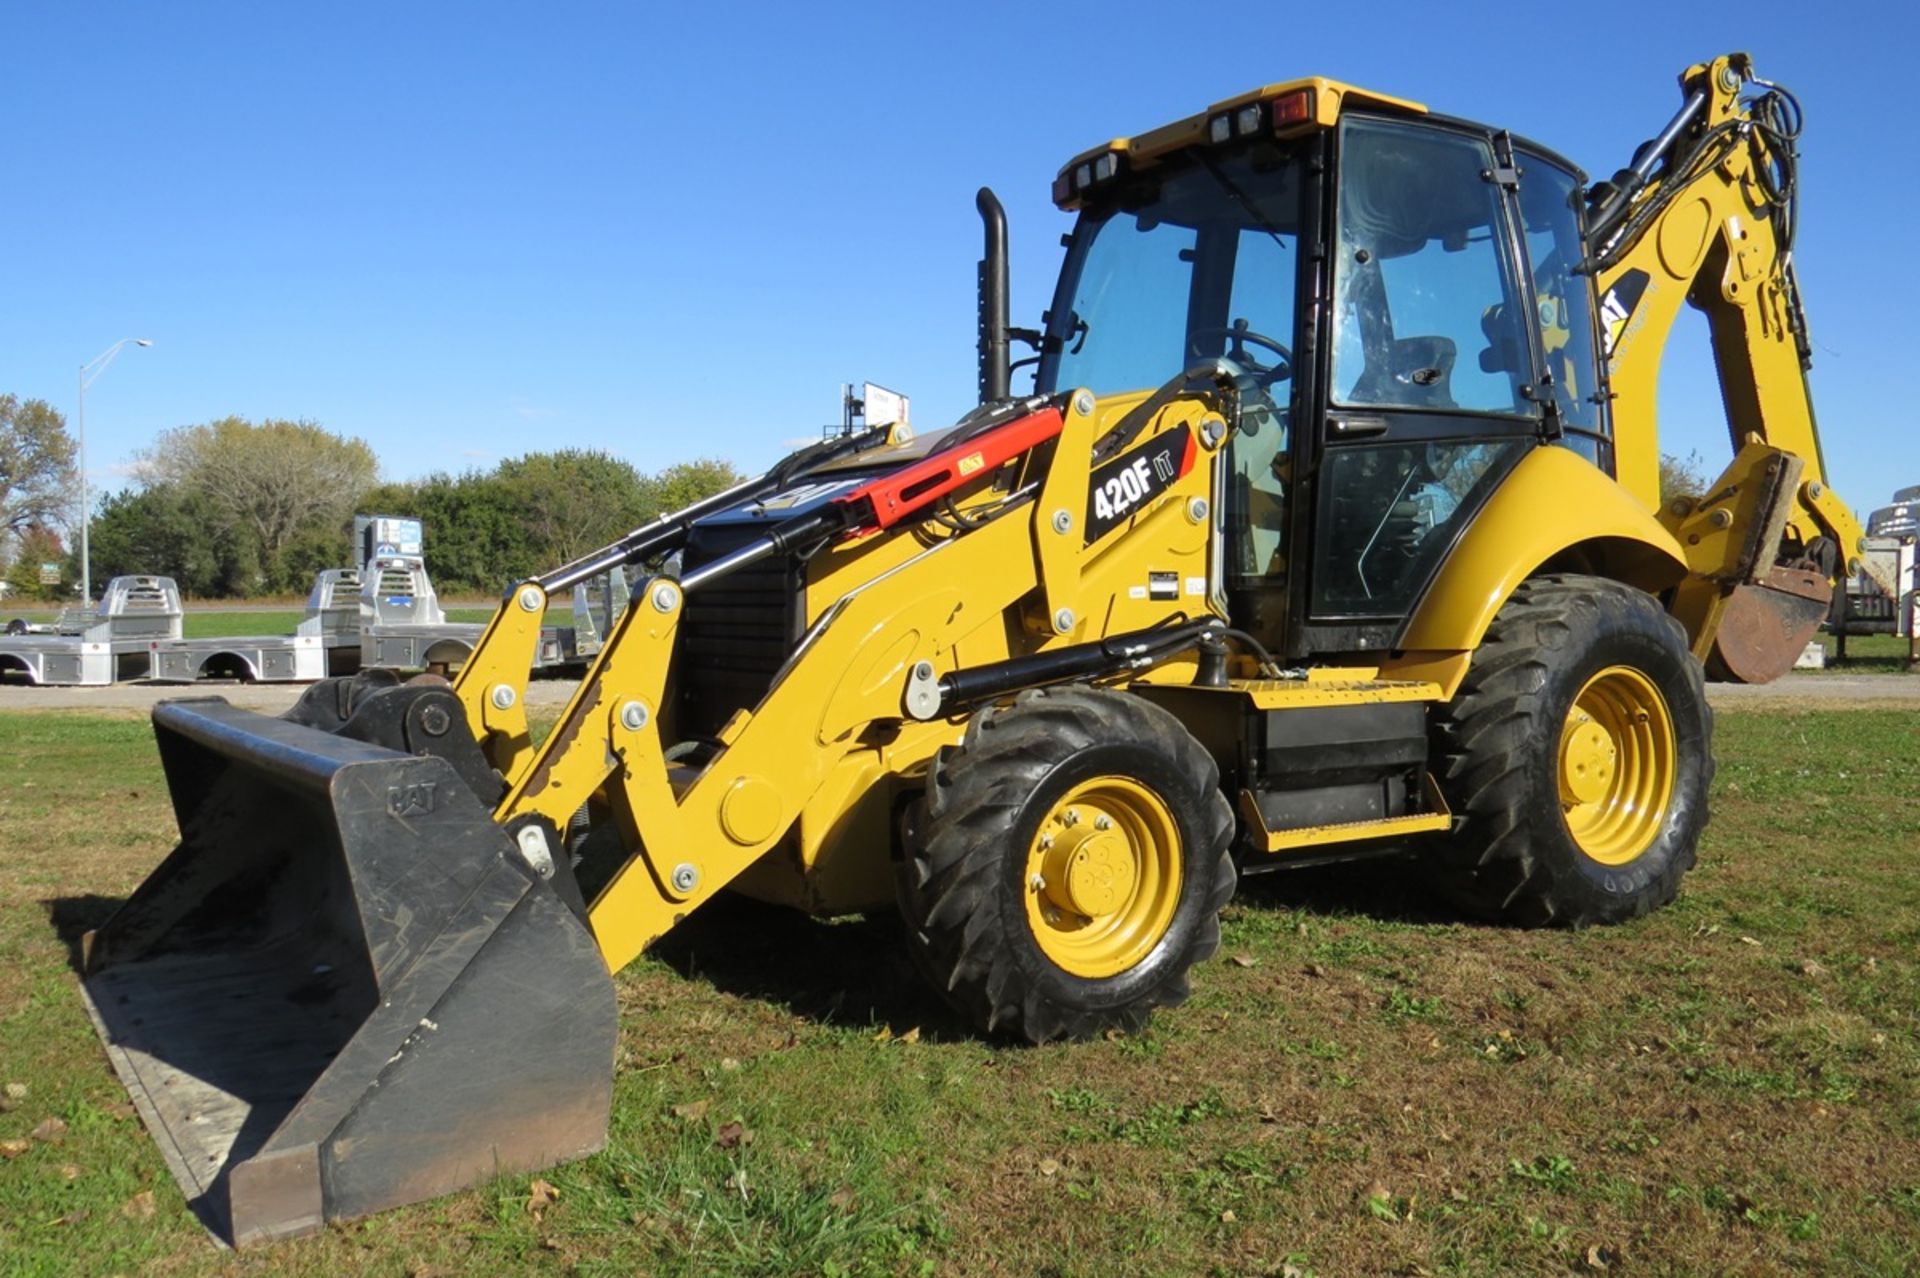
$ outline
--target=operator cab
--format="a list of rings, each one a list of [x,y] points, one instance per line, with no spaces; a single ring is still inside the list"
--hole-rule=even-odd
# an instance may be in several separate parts
[[[1553,441],[1612,471],[1590,286],[1575,270],[1582,259],[1582,175],[1562,159],[1489,129],[1322,80],[1267,88],[1178,124],[1077,157],[1055,185],[1056,202],[1079,213],[1041,344],[1036,392],[1087,387],[1100,396],[1153,390],[1197,363],[1224,356],[1237,370],[1242,412],[1226,456],[1216,573],[1233,623],[1295,657],[1389,650],[1459,533],[1527,449]]]

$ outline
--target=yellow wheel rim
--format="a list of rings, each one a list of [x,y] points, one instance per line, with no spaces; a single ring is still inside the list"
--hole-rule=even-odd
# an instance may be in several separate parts
[[[1175,913],[1181,890],[1181,846],[1178,826],[1168,805],[1152,790],[1124,777],[1100,777],[1076,785],[1049,809],[1030,844],[1025,867],[1024,890],[1029,928],[1046,957],[1065,971],[1084,978],[1104,978],[1123,972],[1147,957],[1167,931]]]
[[[1558,753],[1558,783],[1567,827],[1584,854],[1603,864],[1615,866],[1631,863],[1651,846],[1665,823],[1675,787],[1677,746],[1671,713],[1658,688],[1641,672],[1621,665],[1599,671],[1581,688],[1563,724]]]

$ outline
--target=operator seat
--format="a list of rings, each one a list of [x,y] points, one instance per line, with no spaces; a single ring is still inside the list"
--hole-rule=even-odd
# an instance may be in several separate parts
[[[1457,345],[1450,337],[1434,335],[1395,339],[1389,342],[1384,361],[1369,361],[1357,381],[1351,398],[1357,403],[1432,409],[1452,409],[1457,407],[1450,390],[1451,375],[1457,358]]]

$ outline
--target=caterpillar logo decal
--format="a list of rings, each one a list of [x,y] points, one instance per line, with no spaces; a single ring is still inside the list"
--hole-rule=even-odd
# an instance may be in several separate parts
[[[1085,542],[1089,545],[1141,510],[1192,467],[1194,450],[1192,433],[1188,428],[1166,432],[1096,468],[1092,473],[1086,520]]]
[[[1644,294],[1649,280],[1648,273],[1635,269],[1627,272],[1610,288],[1601,300],[1600,314],[1603,336],[1604,356],[1611,357],[1634,311]]]

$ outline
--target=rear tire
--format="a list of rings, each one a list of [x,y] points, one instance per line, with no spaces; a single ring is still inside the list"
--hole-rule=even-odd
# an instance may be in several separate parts
[[[974,714],[961,745],[941,751],[926,794],[908,814],[906,852],[899,870],[899,901],[914,961],[929,982],[978,1028],[1036,1042],[1144,1029],[1155,1006],[1175,1006],[1188,997],[1188,970],[1219,946],[1218,916],[1238,879],[1228,853],[1235,822],[1213,759],[1171,713],[1129,694],[1071,687],[1038,691]]]
[[[1442,790],[1460,821],[1446,843],[1422,859],[1436,889],[1475,915],[1531,926],[1605,924],[1638,917],[1671,901],[1695,860],[1714,766],[1702,668],[1689,650],[1682,627],[1647,594],[1606,579],[1563,574],[1525,581],[1497,614],[1454,700],[1436,716],[1434,749]]]

